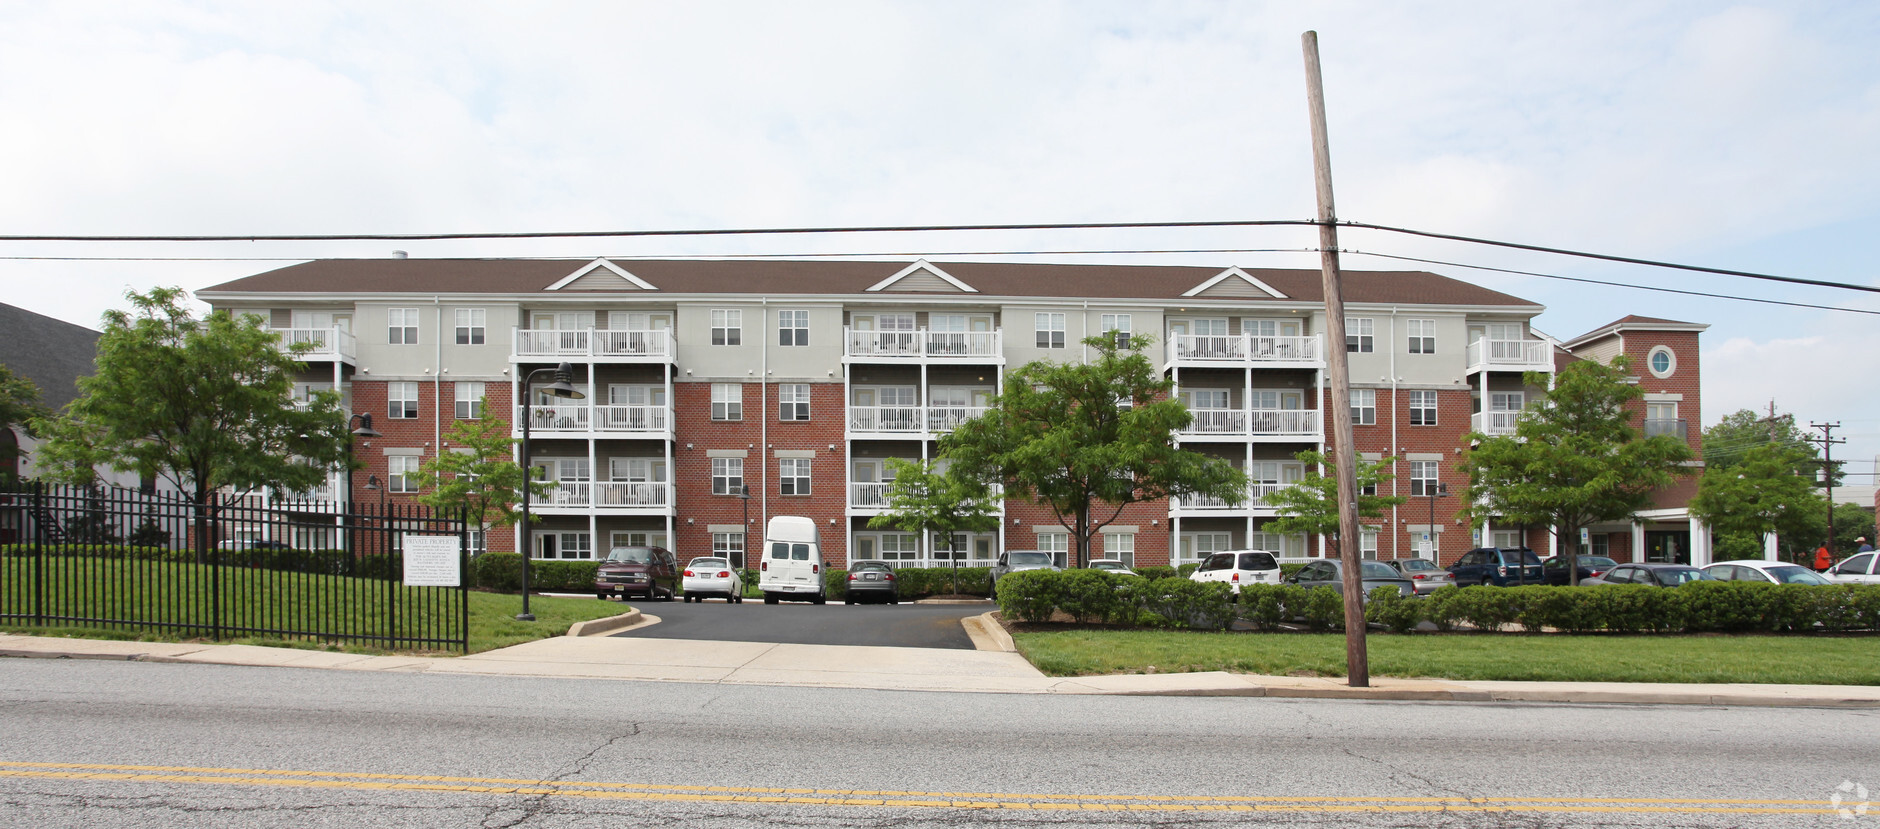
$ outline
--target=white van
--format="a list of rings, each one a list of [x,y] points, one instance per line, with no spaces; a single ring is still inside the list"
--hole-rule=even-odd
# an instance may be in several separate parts
[[[768,522],[764,551],[760,563],[760,587],[766,604],[776,604],[781,598],[806,599],[816,604],[825,604],[826,590],[820,552],[818,527],[813,519],[799,516],[774,516]]]

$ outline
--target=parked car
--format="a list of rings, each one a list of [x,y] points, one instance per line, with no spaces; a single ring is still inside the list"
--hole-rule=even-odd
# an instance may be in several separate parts
[[[1674,587],[1694,581],[1710,580],[1703,570],[1687,565],[1661,563],[1617,564],[1603,575],[1583,580],[1581,586],[1592,586],[1606,584],[1641,584],[1668,587]]]
[[[898,587],[894,571],[889,562],[878,560],[857,560],[848,567],[845,603],[852,605],[866,600],[884,601],[890,604],[898,603]]]
[[[1096,559],[1089,562],[1089,569],[1114,575],[1138,575],[1126,564],[1120,560],[1112,559]]]
[[[1360,561],[1360,577],[1364,594],[1367,598],[1372,590],[1381,586],[1396,587],[1402,596],[1409,597],[1416,595],[1414,581],[1395,569],[1375,560]],[[1329,586],[1343,594],[1342,561],[1335,559],[1314,560],[1285,581],[1303,588]]]
[[[670,600],[680,588],[680,576],[676,560],[672,553],[663,548],[650,546],[624,546],[613,548],[605,558],[599,562],[594,585],[597,597],[604,600],[617,595],[623,599],[637,595],[650,600]]]
[[[1419,595],[1428,595],[1441,587],[1454,584],[1453,576],[1434,562],[1426,559],[1412,558],[1389,560],[1381,562],[1412,581],[1415,591]]]
[[[1855,554],[1830,568],[1824,575],[1832,582],[1865,584],[1880,583],[1880,554],[1872,552]]]
[[[766,604],[775,604],[783,600],[806,600],[818,605],[826,604],[827,593],[819,540],[820,531],[813,519],[801,516],[773,516],[767,524],[765,547],[759,562],[759,586]]]
[[[1579,580],[1600,576],[1618,563],[1614,560],[1605,556],[1589,555],[1578,555],[1576,565]],[[1564,556],[1556,555],[1543,559],[1544,582],[1550,585],[1567,585],[1571,584]]]
[[[1504,586],[1544,583],[1543,566],[1537,555],[1527,548],[1500,548],[1486,547],[1472,549],[1447,569],[1457,586],[1483,585]]]
[[[1234,595],[1238,595],[1242,584],[1278,584],[1282,582],[1283,573],[1273,552],[1260,550],[1240,550],[1214,553],[1200,563],[1196,570],[1190,574],[1190,580],[1198,582],[1221,582],[1229,584]]]
[[[1055,563],[1052,553],[1039,551],[1008,551],[1001,553],[990,574],[989,595],[996,598],[999,579],[1010,573],[1034,570],[1062,571],[1062,568]]]
[[[698,557],[687,564],[682,573],[682,584],[685,602],[702,602],[705,598],[716,596],[725,598],[728,603],[741,603],[743,584],[741,575],[731,564],[729,559],[721,557]]]
[[[1710,579],[1726,581],[1746,581],[1788,584],[1825,585],[1835,582],[1807,568],[1787,562],[1759,560],[1734,560],[1711,564],[1702,569]]]

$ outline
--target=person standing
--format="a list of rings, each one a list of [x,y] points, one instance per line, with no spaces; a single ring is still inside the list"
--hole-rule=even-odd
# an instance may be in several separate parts
[[[1814,569],[1819,572],[1826,572],[1832,565],[1834,561],[1827,545],[1823,544],[1816,552],[1814,564]]]
[[[1857,552],[1873,552],[1875,548],[1864,536],[1857,538]]]

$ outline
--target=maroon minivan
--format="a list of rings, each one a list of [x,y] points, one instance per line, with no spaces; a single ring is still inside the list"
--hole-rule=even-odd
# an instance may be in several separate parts
[[[605,558],[599,562],[595,583],[596,597],[604,600],[617,595],[624,600],[630,596],[638,596],[650,600],[669,600],[675,596],[679,588],[679,570],[674,554],[662,548],[650,546],[625,546],[613,548]]]

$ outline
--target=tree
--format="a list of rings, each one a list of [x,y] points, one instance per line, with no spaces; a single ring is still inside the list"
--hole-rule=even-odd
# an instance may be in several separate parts
[[[34,420],[45,417],[47,413],[39,404],[40,391],[30,379],[12,372],[6,365],[0,365],[0,430],[19,427],[33,434],[31,425]],[[0,469],[11,470],[11,462],[20,456],[20,450],[14,439],[0,441]]]
[[[999,522],[997,514],[998,498],[981,479],[952,473],[952,466],[945,471],[936,471],[931,463],[889,459],[888,467],[893,477],[887,496],[889,511],[870,518],[869,527],[882,528],[891,527],[929,537],[933,534],[943,534],[947,540],[947,550],[953,571],[953,593],[959,594],[958,559],[952,548],[953,534],[957,532],[985,532],[997,529]]]
[[[1799,472],[1811,465],[1809,449],[1768,441],[1734,456],[1731,466],[1706,468],[1697,493],[1689,505],[1691,514],[1712,526],[1720,538],[1730,538],[1731,549],[1740,550],[1747,546],[1739,539],[1746,536],[1755,540],[1758,549],[1763,535],[1769,533],[1795,538],[1808,537],[1808,530],[1825,522],[1826,499],[1810,478]]]
[[[488,418],[479,420],[456,420],[443,437],[453,449],[440,452],[423,462],[414,480],[425,493],[418,498],[420,502],[435,509],[463,512],[467,519],[477,521],[479,530],[486,533],[492,526],[511,526],[521,519],[520,494],[524,479],[521,467],[513,458],[512,448],[517,441],[509,435],[511,426],[501,419]],[[556,485],[552,482],[532,479],[529,483],[532,496],[540,498]],[[488,412],[487,398],[479,402],[479,411]]]
[[[1264,499],[1267,504],[1276,508],[1282,517],[1265,524],[1264,531],[1285,534],[1302,533],[1333,538],[1333,552],[1339,551],[1338,479],[1336,475],[1323,474],[1320,470],[1331,471],[1331,465],[1322,453],[1308,450],[1295,455],[1307,468],[1298,484],[1281,488],[1266,495]],[[1359,520],[1381,518],[1389,508],[1406,503],[1408,497],[1361,494],[1368,489],[1373,490],[1396,477],[1389,471],[1395,458],[1367,461],[1360,458],[1355,471],[1356,482],[1361,493],[1356,504]]]
[[[1628,370],[1630,359],[1621,354],[1605,365],[1592,361],[1573,362],[1558,373],[1552,387],[1517,417],[1515,434],[1489,438],[1479,433],[1468,436],[1474,447],[1464,451],[1459,467],[1470,476],[1463,513],[1478,527],[1491,515],[1517,523],[1551,526],[1565,539],[1577,538],[1579,529],[1594,523],[1627,519],[1649,504],[1651,493],[1686,472],[1681,465],[1695,456],[1683,440],[1666,434],[1645,438],[1630,424],[1633,416],[1625,404],[1643,396]],[[1524,380],[1531,386],[1546,386],[1545,374],[1529,373]],[[1570,577],[1577,583],[1577,568],[1569,568]]]
[[[98,465],[169,481],[197,504],[197,550],[208,549],[208,523],[216,514],[215,493],[226,488],[238,497],[267,487],[289,493],[309,490],[347,462],[347,424],[336,393],[320,391],[298,405],[294,396],[294,379],[305,367],[295,356],[311,346],[303,344],[282,351],[278,334],[265,329],[259,316],[235,317],[221,310],[199,320],[184,304],[188,295],[178,288],[157,288],[146,294],[126,293],[136,313],[114,310],[104,314],[104,331],[98,341],[95,375],[78,380],[80,395],[61,416],[38,419],[34,425],[48,438],[39,451],[38,465],[56,479],[79,483],[90,482]]]
[[[1140,351],[1152,340],[1136,335],[1121,349],[1113,336],[1096,336],[1082,341],[1098,353],[1094,361],[1068,364],[1034,361],[1013,372],[987,412],[966,422],[940,440],[940,453],[966,475],[1003,484],[1009,497],[1034,498],[1044,503],[1074,539],[1076,567],[1088,561],[1092,536],[1115,520],[1127,504],[1200,493],[1238,504],[1247,499],[1246,477],[1226,461],[1175,447],[1172,435],[1193,419],[1183,402],[1167,397],[1173,386]]]
[[[1797,426],[1791,414],[1774,415],[1773,404],[1770,415],[1761,416],[1753,410],[1743,409],[1726,416],[1703,432],[1702,443],[1706,470],[1733,468],[1743,462],[1749,452],[1757,447],[1768,446],[1791,450],[1795,471],[1812,479],[1818,475],[1821,467],[1818,460],[1819,450]]]

